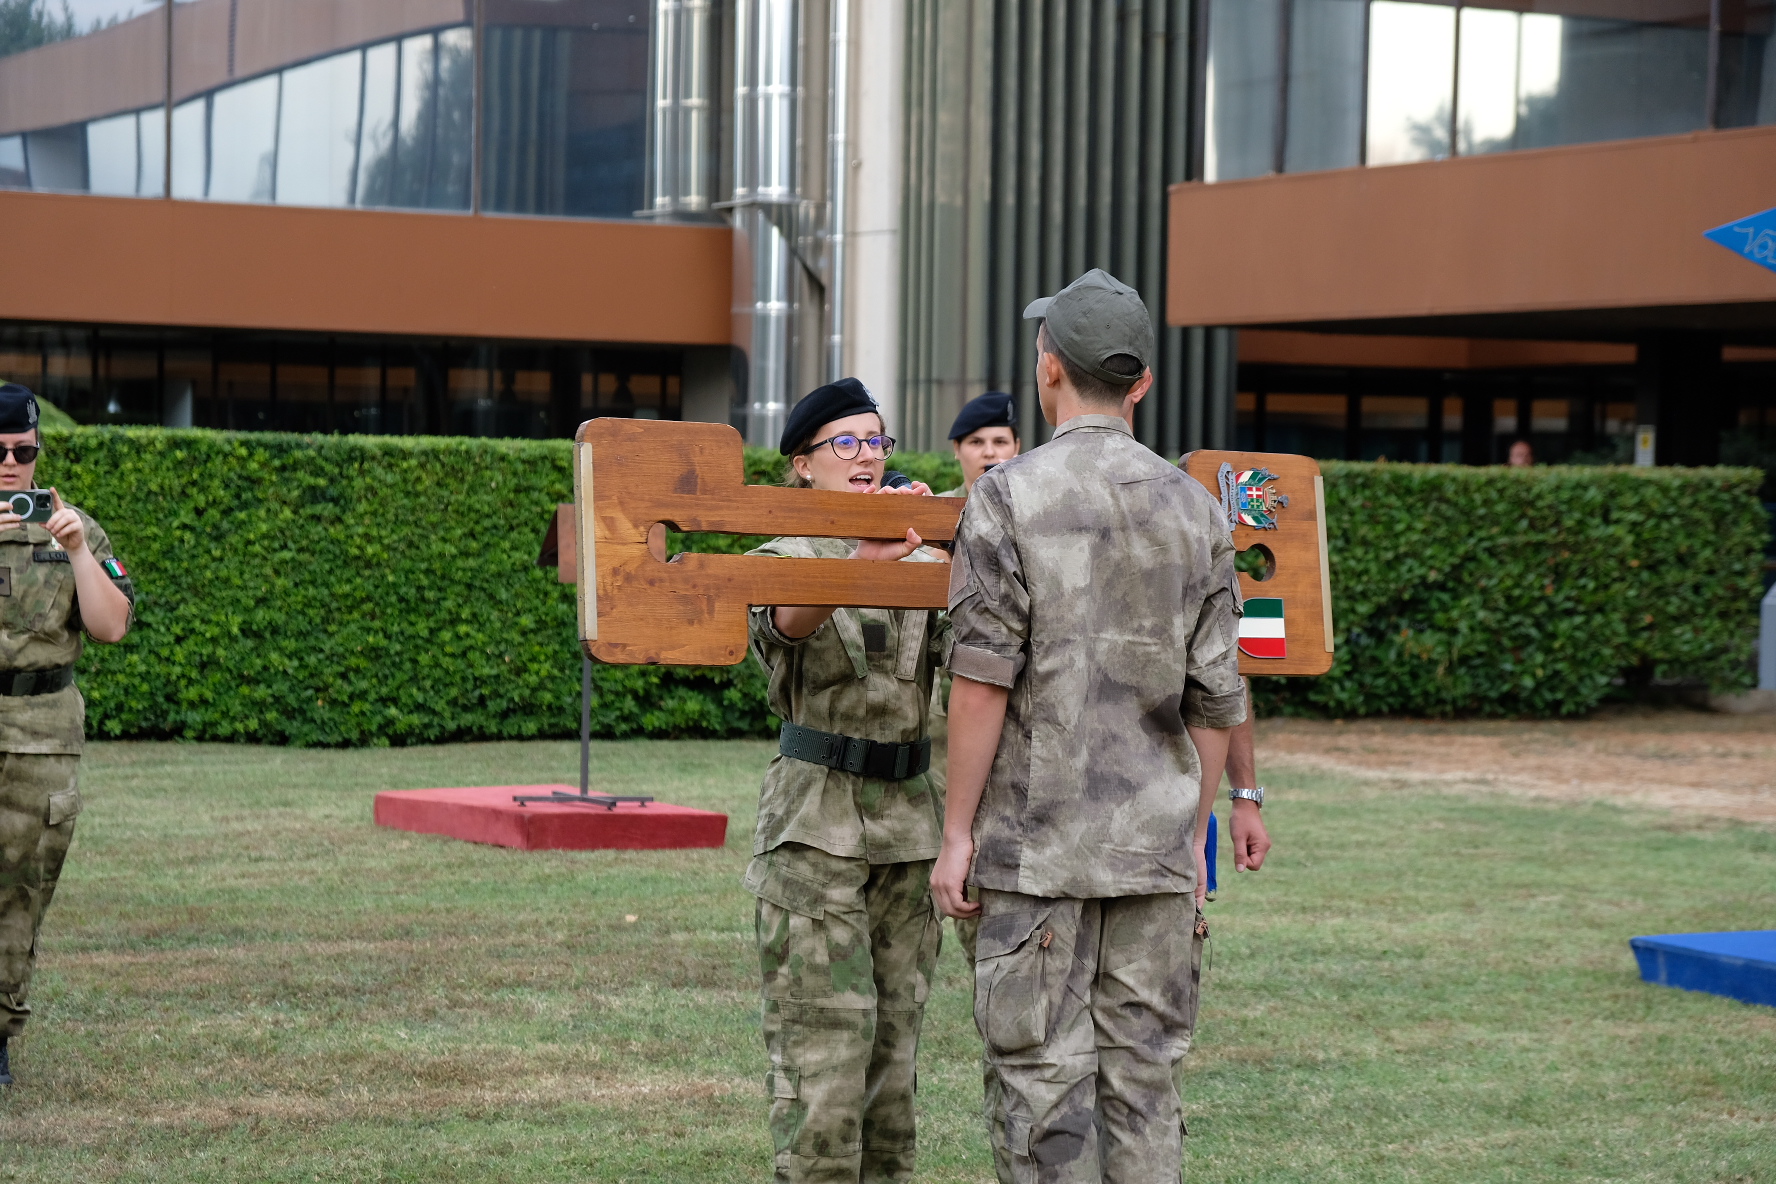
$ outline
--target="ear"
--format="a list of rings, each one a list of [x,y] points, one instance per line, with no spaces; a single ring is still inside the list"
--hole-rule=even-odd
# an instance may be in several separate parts
[[[1153,374],[1149,367],[1131,388],[1125,398],[1124,404],[1125,410],[1130,410],[1143,399],[1150,390],[1153,384]]]
[[[960,454],[960,447],[961,441],[953,438],[950,442],[953,454],[959,458]]]
[[[791,458],[791,466],[798,476],[805,480],[811,480],[811,470],[809,460],[805,455],[799,454]]]
[[[1038,373],[1043,385],[1052,389],[1060,388],[1066,381],[1065,371],[1058,357],[1052,353],[1044,352],[1038,356]]]

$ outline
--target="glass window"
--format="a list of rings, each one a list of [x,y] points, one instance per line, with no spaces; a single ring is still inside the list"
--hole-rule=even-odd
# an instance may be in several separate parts
[[[1365,461],[1386,458],[1392,460],[1422,462],[1428,459],[1429,399],[1423,397],[1363,396],[1361,406],[1362,437],[1361,456]]]
[[[1454,88],[1456,9],[1444,5],[1375,0],[1370,15],[1367,144],[1366,159],[1371,165],[1443,158],[1450,154],[1449,132]]]
[[[1275,141],[1279,87],[1281,0],[1220,0],[1210,11],[1206,89],[1207,97],[1204,178],[1213,181],[1258,176],[1272,172],[1275,166]]]
[[[1493,152],[1513,148],[1517,121],[1519,14],[1482,8],[1462,8],[1460,15],[1457,149],[1462,155]]]
[[[221,426],[212,419],[214,404],[211,383],[214,375],[210,350],[169,348],[164,354],[162,425],[171,428],[189,428],[195,426]]]
[[[273,199],[273,192],[280,78],[274,74],[219,90],[211,97],[209,178],[205,196],[213,200],[244,202],[265,202]]]
[[[166,144],[166,111],[163,105],[138,112],[139,173],[136,193],[142,196],[160,197],[165,195]]]
[[[371,191],[386,190],[388,205],[411,208],[467,209],[469,205],[469,162],[472,149],[472,110],[473,70],[472,31],[455,28],[440,34],[407,38],[400,43],[399,74],[392,151],[377,160],[371,171],[387,170],[387,182],[380,175],[370,180]]]
[[[1319,459],[1336,459],[1345,457],[1347,397],[1342,395],[1266,394],[1264,404],[1264,448],[1268,451],[1303,454]]]
[[[99,351],[97,414],[94,421],[106,423],[159,424],[160,418],[159,342],[126,331],[108,330],[102,338]]]
[[[362,53],[354,52],[334,55],[284,72],[277,141],[275,197],[279,203],[319,206],[343,206],[351,203],[357,151]]]
[[[1518,431],[1518,400],[1513,399],[1494,399],[1493,404],[1493,432],[1495,436],[1515,436]]]
[[[1708,50],[1708,2],[1664,5],[1667,11],[1690,12],[1684,24],[1541,15],[1522,17],[1522,63],[1525,79],[1521,85],[1516,146],[1525,148],[1686,132],[1705,126],[1705,96]]]
[[[206,195],[208,166],[208,124],[209,112],[207,99],[200,98],[175,106],[173,113],[172,195],[176,198],[199,199]]]
[[[0,188],[25,188],[30,185],[26,165],[24,136],[16,135],[0,136]]]
[[[512,4],[500,22],[488,25],[484,67],[482,193],[486,209],[505,212],[627,218],[643,205],[649,66],[649,4],[620,15],[608,9],[557,15],[553,6]],[[525,6],[536,15],[532,24],[523,21]]]
[[[354,203],[363,206],[390,205],[394,146],[399,50],[395,43],[385,43],[365,50],[362,89],[362,117],[358,149],[359,153]]]
[[[1458,396],[1447,396],[1442,399],[1441,413],[1442,435],[1439,460],[1443,463],[1460,463],[1462,455],[1462,433],[1464,421],[1464,400]]]
[[[16,135],[16,151],[0,150],[0,187],[68,191],[92,190],[117,196],[141,193],[142,149],[133,112],[165,102],[165,14],[159,0],[12,0],[0,3],[0,146]],[[147,192],[159,191],[158,179]]]
[[[1353,166],[1359,164],[1362,138],[1363,71],[1367,7],[1363,0],[1295,0],[1292,9],[1284,168],[1289,172]]]
[[[140,171],[137,118],[134,113],[89,122],[86,127],[87,171],[90,191],[97,194],[112,195],[136,195]]]
[[[1723,6],[1723,26],[1720,50],[1720,61],[1718,122],[1723,128],[1776,122],[1776,35],[1776,4],[1768,0],[1753,0],[1748,3]]]

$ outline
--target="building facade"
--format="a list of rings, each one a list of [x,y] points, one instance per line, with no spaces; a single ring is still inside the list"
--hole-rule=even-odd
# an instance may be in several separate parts
[[[959,404],[989,388],[1016,393],[1026,438],[1041,440],[1024,303],[1099,265],[1143,290],[1159,329],[1158,384],[1137,418],[1139,437],[1165,454],[1222,444],[1341,457],[1493,463],[1520,437],[1544,459],[1627,460],[1637,427],[1652,426],[1660,463],[1758,459],[1776,431],[1776,275],[1702,238],[1703,231],[1771,205],[1776,188],[1776,48],[1771,3],[1758,0],[1519,0],[1472,4],[1365,0],[94,0],[0,0],[0,215],[9,251],[0,297],[0,375],[32,384],[82,421],[294,430],[561,436],[591,414],[727,419],[758,443],[772,442],[793,399],[828,377],[855,372],[880,394],[894,432],[912,447],[938,447]]]

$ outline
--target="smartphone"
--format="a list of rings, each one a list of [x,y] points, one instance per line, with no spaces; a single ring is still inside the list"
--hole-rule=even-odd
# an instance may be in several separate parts
[[[53,498],[50,490],[43,489],[29,489],[0,495],[0,507],[9,510],[28,523],[46,523],[53,514]]]

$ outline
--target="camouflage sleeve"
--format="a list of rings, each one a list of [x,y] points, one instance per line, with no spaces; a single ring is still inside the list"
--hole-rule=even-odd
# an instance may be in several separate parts
[[[976,486],[960,519],[952,563],[949,597],[951,640],[949,667],[952,673],[975,681],[1010,688],[1025,665],[1029,625],[1029,598],[1006,510],[1002,483],[983,479]]]
[[[1235,548],[1226,530],[1217,528],[1212,531],[1210,585],[1214,590],[1203,602],[1190,643],[1183,711],[1186,725],[1213,728],[1231,728],[1243,722],[1246,716],[1246,697],[1238,670],[1238,621],[1240,610],[1234,566]]]
[[[752,606],[749,615],[749,636],[753,648],[766,668],[771,669],[767,657],[772,648],[782,649],[803,645],[827,627],[827,622],[806,637],[792,638],[782,633],[775,625],[773,606]],[[813,558],[815,553],[803,540],[791,538],[777,538],[746,553],[750,556]]]

